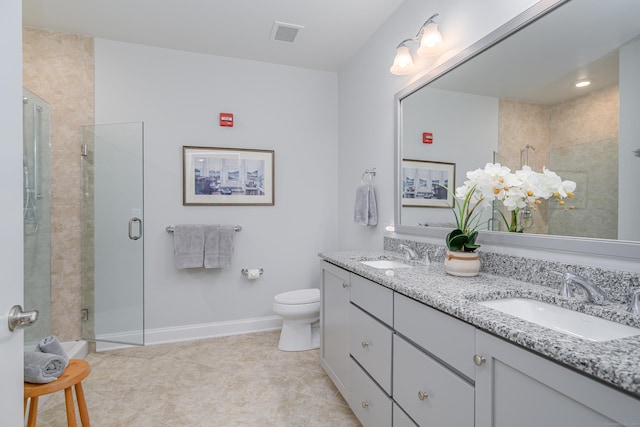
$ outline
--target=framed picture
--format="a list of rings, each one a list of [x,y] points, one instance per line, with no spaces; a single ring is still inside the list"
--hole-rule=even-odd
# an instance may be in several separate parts
[[[428,207],[449,208],[453,207],[453,197],[442,185],[455,192],[455,163],[450,163],[407,159],[403,159],[402,164],[402,179],[401,184],[402,206],[411,207]]]
[[[269,150],[244,149],[209,147],[183,146],[183,205],[274,205],[274,150]]]

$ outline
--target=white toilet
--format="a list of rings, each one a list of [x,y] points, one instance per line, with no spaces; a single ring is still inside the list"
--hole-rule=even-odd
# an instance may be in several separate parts
[[[316,288],[290,291],[278,294],[274,297],[273,312],[283,318],[283,323],[278,348],[284,351],[300,351],[318,348],[320,339],[319,332],[320,290]]]

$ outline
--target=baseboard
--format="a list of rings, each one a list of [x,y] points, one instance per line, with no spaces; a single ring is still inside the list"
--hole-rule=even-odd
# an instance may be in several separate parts
[[[239,320],[190,325],[176,327],[148,329],[144,331],[145,342],[145,346],[176,342],[196,340],[201,339],[235,335],[280,329],[282,326],[282,318],[278,316],[267,316],[267,317],[244,319]],[[130,347],[131,345],[121,343],[127,339],[125,334],[102,336],[101,339],[107,339],[115,341],[115,343],[107,342],[96,342],[96,352],[104,351]]]

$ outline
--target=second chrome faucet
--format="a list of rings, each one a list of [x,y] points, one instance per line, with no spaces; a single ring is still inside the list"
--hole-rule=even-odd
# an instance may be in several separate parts
[[[607,301],[606,295],[602,289],[587,279],[581,276],[567,272],[564,275],[564,279],[559,294],[566,298],[573,297],[573,286],[575,285],[585,293],[588,301],[598,305],[605,305]]]

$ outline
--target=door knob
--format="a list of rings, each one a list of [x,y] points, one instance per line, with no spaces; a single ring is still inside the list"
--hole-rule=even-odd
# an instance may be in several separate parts
[[[21,305],[14,305],[11,309],[8,315],[8,326],[10,331],[14,331],[16,329],[20,329],[31,325],[38,319],[39,313],[37,310],[30,311],[24,312]]]
[[[476,366],[480,366],[486,362],[486,358],[480,355],[476,354],[473,357],[473,361]]]

